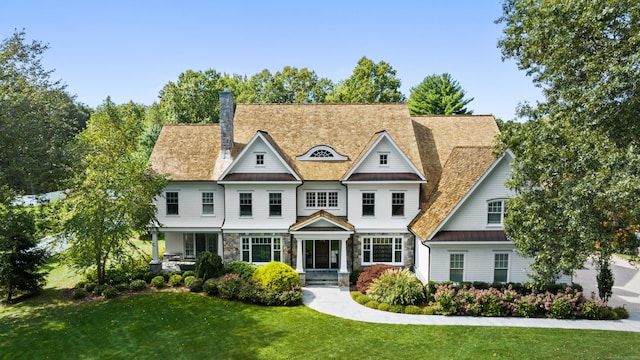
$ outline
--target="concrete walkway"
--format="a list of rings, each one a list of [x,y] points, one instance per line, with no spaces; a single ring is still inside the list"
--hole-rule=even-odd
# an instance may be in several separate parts
[[[587,329],[592,330],[606,330],[640,332],[640,313],[636,312],[630,313],[630,319],[610,321],[584,320],[537,319],[517,318],[475,317],[428,315],[414,315],[393,313],[371,309],[361,305],[352,300],[348,288],[317,286],[303,287],[303,304],[317,311],[334,316],[357,321],[391,324],[443,325],[482,326],[497,326],[543,328]]]

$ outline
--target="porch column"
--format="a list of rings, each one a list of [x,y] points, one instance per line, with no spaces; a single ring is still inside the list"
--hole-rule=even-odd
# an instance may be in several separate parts
[[[304,273],[303,262],[303,240],[301,239],[295,238],[297,244],[296,269],[295,269],[297,273]]]
[[[341,242],[341,247],[340,252],[341,256],[340,263],[340,267],[339,272],[342,273],[348,273],[347,264],[347,247],[346,242],[347,244],[347,239],[342,239]]]
[[[152,260],[150,264],[151,271],[158,272],[162,271],[162,263],[159,258],[158,247],[158,233],[157,231],[153,231],[151,232],[152,238]]]

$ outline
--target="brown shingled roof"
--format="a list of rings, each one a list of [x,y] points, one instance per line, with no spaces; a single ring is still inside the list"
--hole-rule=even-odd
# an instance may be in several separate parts
[[[235,113],[234,124],[236,153],[250,140],[257,130],[267,131],[304,180],[339,180],[347,172],[376,132],[386,130],[402,150],[418,169],[422,169],[422,162],[416,145],[412,122],[406,104],[238,104]],[[346,161],[298,161],[294,157],[303,154],[316,145],[327,145],[350,159]]]
[[[185,180],[192,181],[213,180],[213,174],[214,166],[220,150],[220,126],[216,124],[183,124],[179,125],[165,125],[162,130],[149,160],[152,167],[158,174],[168,175],[171,180]]]
[[[496,160],[493,155],[491,147],[455,147],[444,165],[439,181],[434,181],[436,186],[428,196],[427,205],[409,225],[410,229],[423,240],[427,239],[471,189],[474,185],[491,166]]]
[[[492,115],[433,115],[429,116],[411,116],[418,148],[422,161],[423,168],[421,169],[428,181],[423,187],[423,195],[429,195],[436,184],[446,162],[455,147],[466,146],[480,146],[485,147],[492,146],[494,138],[500,132]],[[427,198],[422,198],[421,203],[425,202]]]

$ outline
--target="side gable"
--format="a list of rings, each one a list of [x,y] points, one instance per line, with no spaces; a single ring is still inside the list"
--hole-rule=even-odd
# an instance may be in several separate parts
[[[285,159],[278,147],[267,133],[258,131],[222,174],[219,181],[220,183],[231,182],[258,181],[301,182],[301,178],[289,163]]]
[[[444,166],[439,180],[428,197],[426,206],[409,225],[410,230],[422,240],[429,240],[438,232],[483,180],[487,178],[495,166],[507,156],[513,156],[510,152],[495,160],[490,147],[456,147],[452,152]]]
[[[361,154],[354,162],[352,166],[342,179],[346,183],[353,181],[407,181],[426,182],[425,178],[420,171],[400,148],[387,132],[384,130],[374,135]]]

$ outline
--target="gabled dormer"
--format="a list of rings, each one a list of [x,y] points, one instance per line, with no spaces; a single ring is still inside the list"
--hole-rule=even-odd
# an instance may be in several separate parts
[[[342,178],[343,183],[358,182],[380,181],[391,182],[401,182],[405,183],[409,182],[422,183],[426,182],[426,178],[422,174],[386,131],[382,131],[375,134],[369,143],[350,169]]]
[[[280,150],[268,133],[262,131],[258,131],[233,161],[229,167],[223,172],[218,182],[222,184],[231,182],[236,183],[252,183],[256,182],[283,183],[302,183],[301,178],[289,163],[288,163]]]

